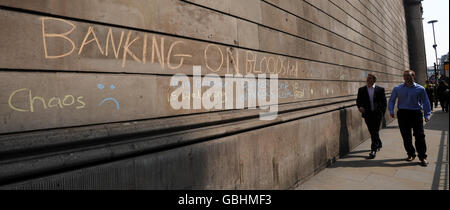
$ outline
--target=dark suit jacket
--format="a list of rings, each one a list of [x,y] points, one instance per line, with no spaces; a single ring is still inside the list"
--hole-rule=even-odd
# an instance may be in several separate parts
[[[374,94],[373,99],[374,107],[374,111],[373,111],[376,115],[380,117],[384,115],[386,111],[387,105],[386,97],[384,88],[379,86],[375,86]],[[371,112],[371,108],[368,90],[367,86],[362,86],[364,87],[359,88],[358,92],[357,101],[357,106],[358,108],[362,107],[365,109],[365,113],[363,115],[364,119],[367,116],[368,112]]]

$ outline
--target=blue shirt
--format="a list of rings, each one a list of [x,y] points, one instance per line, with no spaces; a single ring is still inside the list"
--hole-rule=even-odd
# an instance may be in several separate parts
[[[400,84],[393,89],[392,94],[390,98],[388,107],[390,112],[390,114],[394,114],[394,107],[398,97],[398,109],[417,110],[424,109],[424,117],[428,120],[431,113],[431,108],[429,100],[424,87],[416,83],[414,83],[412,87],[409,87],[404,84]]]

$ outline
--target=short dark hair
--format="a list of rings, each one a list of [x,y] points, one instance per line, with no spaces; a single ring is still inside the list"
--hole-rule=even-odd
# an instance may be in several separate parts
[[[376,83],[377,77],[373,74],[368,74],[367,78],[368,77],[372,77]]]
[[[407,70],[403,72],[406,73],[410,73],[411,75],[411,77],[412,75],[414,79],[416,76],[415,77],[415,72],[412,70]]]

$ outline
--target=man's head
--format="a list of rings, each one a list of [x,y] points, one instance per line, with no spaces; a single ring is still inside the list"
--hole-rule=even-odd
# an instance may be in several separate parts
[[[377,79],[375,75],[371,74],[368,74],[366,81],[366,83],[368,87],[372,87],[374,83],[375,83]]]
[[[415,72],[411,70],[406,70],[408,71],[404,71],[403,76],[404,81],[407,86],[412,86],[414,84],[415,78]]]

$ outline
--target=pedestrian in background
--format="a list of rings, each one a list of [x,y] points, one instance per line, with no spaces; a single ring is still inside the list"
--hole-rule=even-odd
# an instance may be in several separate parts
[[[430,101],[431,111],[433,111],[434,94],[434,88],[430,82],[430,81],[427,80],[425,86],[426,91],[429,101]]]
[[[381,140],[379,136],[379,132],[382,120],[385,113],[387,105],[385,93],[385,88],[375,85],[376,80],[377,80],[376,76],[372,74],[368,74],[366,81],[366,86],[359,88],[357,98],[357,106],[363,117],[370,133],[371,137],[371,151],[369,155],[368,159],[372,159],[376,157],[376,152],[382,148],[382,144]]]
[[[423,123],[423,117],[427,123],[430,119],[431,109],[428,97],[424,87],[414,82],[415,80],[415,71],[410,70],[403,72],[404,83],[397,86],[393,89],[389,102],[389,109],[391,117],[395,118],[394,109],[397,98],[399,103],[397,105],[398,109],[397,114],[398,122],[405,149],[407,153],[406,161],[413,161],[416,157],[416,151],[422,166],[427,166],[428,164],[426,150],[427,152]],[[411,128],[415,138],[415,149],[412,143]],[[421,113],[423,108],[424,114]]]
[[[437,89],[437,94],[438,92],[440,102],[442,109],[442,111],[447,112],[448,112],[448,104],[449,90],[449,86],[446,81],[442,80],[441,80]]]
[[[439,96],[437,91],[438,83],[437,81],[436,81],[432,83],[433,87],[434,103],[434,108],[437,108],[439,103]]]

